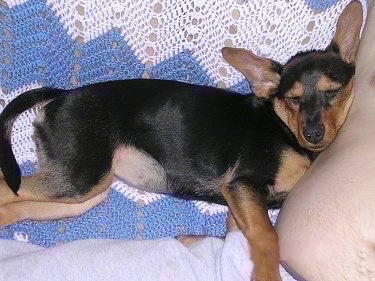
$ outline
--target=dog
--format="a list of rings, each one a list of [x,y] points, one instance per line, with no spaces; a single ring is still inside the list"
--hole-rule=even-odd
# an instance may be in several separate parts
[[[251,257],[254,263],[253,280],[280,280],[278,238],[268,216],[267,208],[280,206],[286,195],[308,168],[315,157],[333,141],[345,119],[353,99],[353,79],[355,71],[355,59],[362,22],[362,6],[356,1],[349,4],[339,17],[334,38],[326,49],[298,53],[283,65],[277,62],[254,54],[244,49],[226,47],[222,51],[224,59],[247,77],[254,95],[242,95],[227,90],[172,81],[158,80],[135,80],[102,82],[70,90],[45,88],[32,90],[21,94],[8,104],[0,115],[0,165],[3,175],[0,185],[0,225],[5,226],[23,219],[45,220],[80,215],[104,200],[109,187],[115,177],[145,191],[164,193],[183,198],[201,200],[228,205],[231,214],[251,246]],[[38,159],[38,172],[34,175],[21,177],[19,168],[11,148],[10,139],[12,125],[17,115],[35,106],[42,107],[33,123]]]

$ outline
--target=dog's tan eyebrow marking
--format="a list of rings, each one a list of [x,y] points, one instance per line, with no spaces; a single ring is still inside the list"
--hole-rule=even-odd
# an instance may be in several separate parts
[[[343,86],[342,84],[336,81],[334,81],[327,76],[326,75],[322,75],[318,81],[317,84],[317,90],[325,92],[323,91],[337,90]]]
[[[301,97],[302,96],[304,92],[304,88],[303,83],[299,82],[301,81],[296,81],[291,88],[287,93],[285,96],[289,98],[297,97]]]

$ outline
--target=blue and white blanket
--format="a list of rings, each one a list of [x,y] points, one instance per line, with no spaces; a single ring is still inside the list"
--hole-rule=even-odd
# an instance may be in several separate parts
[[[74,0],[65,1],[53,0],[10,0],[0,2],[0,110],[17,95],[29,89],[47,86],[67,89],[105,80],[140,78],[157,78],[178,80],[198,84],[229,88],[245,94],[250,92],[249,87],[243,76],[226,64],[221,58],[220,50],[224,45],[248,48],[259,54],[283,62],[291,55],[300,50],[326,47],[331,40],[338,15],[350,0],[291,0],[214,1],[196,0],[107,1],[103,0],[84,1]],[[106,201],[80,217],[43,222],[23,221],[0,230],[0,238],[26,242],[45,247],[82,239],[147,239],[169,237],[185,234],[224,236],[225,232],[226,207],[199,202],[176,199],[169,196],[140,192],[119,182],[115,182]],[[14,152],[24,174],[34,173],[36,167],[35,145],[32,139],[32,121],[35,116],[35,109],[20,115],[13,128],[12,141]],[[269,213],[274,221],[278,212],[273,211]]]

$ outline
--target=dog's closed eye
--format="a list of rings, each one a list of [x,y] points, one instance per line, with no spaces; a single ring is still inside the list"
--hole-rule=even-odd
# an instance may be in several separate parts
[[[334,100],[334,99],[337,95],[339,93],[339,89],[335,89],[333,90],[326,91],[325,94],[324,92],[326,99],[327,97],[328,101],[330,101]]]
[[[299,96],[287,96],[284,98],[286,102],[289,106],[290,107],[294,110],[298,110],[299,107],[301,103],[301,97]]]
[[[294,105],[299,105],[301,102],[301,98],[299,97],[293,97],[289,98],[290,102]]]

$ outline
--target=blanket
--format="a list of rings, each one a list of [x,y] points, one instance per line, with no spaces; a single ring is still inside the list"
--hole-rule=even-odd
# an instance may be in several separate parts
[[[223,61],[219,50],[224,46],[243,47],[283,63],[292,55],[301,50],[323,48],[330,42],[338,15],[350,0],[295,0],[215,1],[193,0],[108,1],[104,0],[83,1],[75,0],[64,1],[54,0],[9,0],[0,2],[0,80],[0,111],[15,97],[26,90],[46,86],[68,89],[100,81],[137,78],[154,79],[169,79],[230,89],[245,94],[251,94],[250,88],[243,76]],[[15,240],[44,247],[50,247],[73,241],[85,239],[134,239],[139,240],[172,237],[182,234],[204,235],[222,237],[226,234],[225,223],[227,207],[198,201],[188,201],[164,195],[141,192],[121,182],[114,182],[107,200],[81,217],[42,222],[23,221],[0,230],[0,239]],[[23,174],[32,174],[37,167],[34,141],[32,137],[32,122],[38,110],[34,109],[23,113],[15,122],[12,134],[12,146]],[[277,216],[277,210],[271,210],[270,215],[274,222]]]

